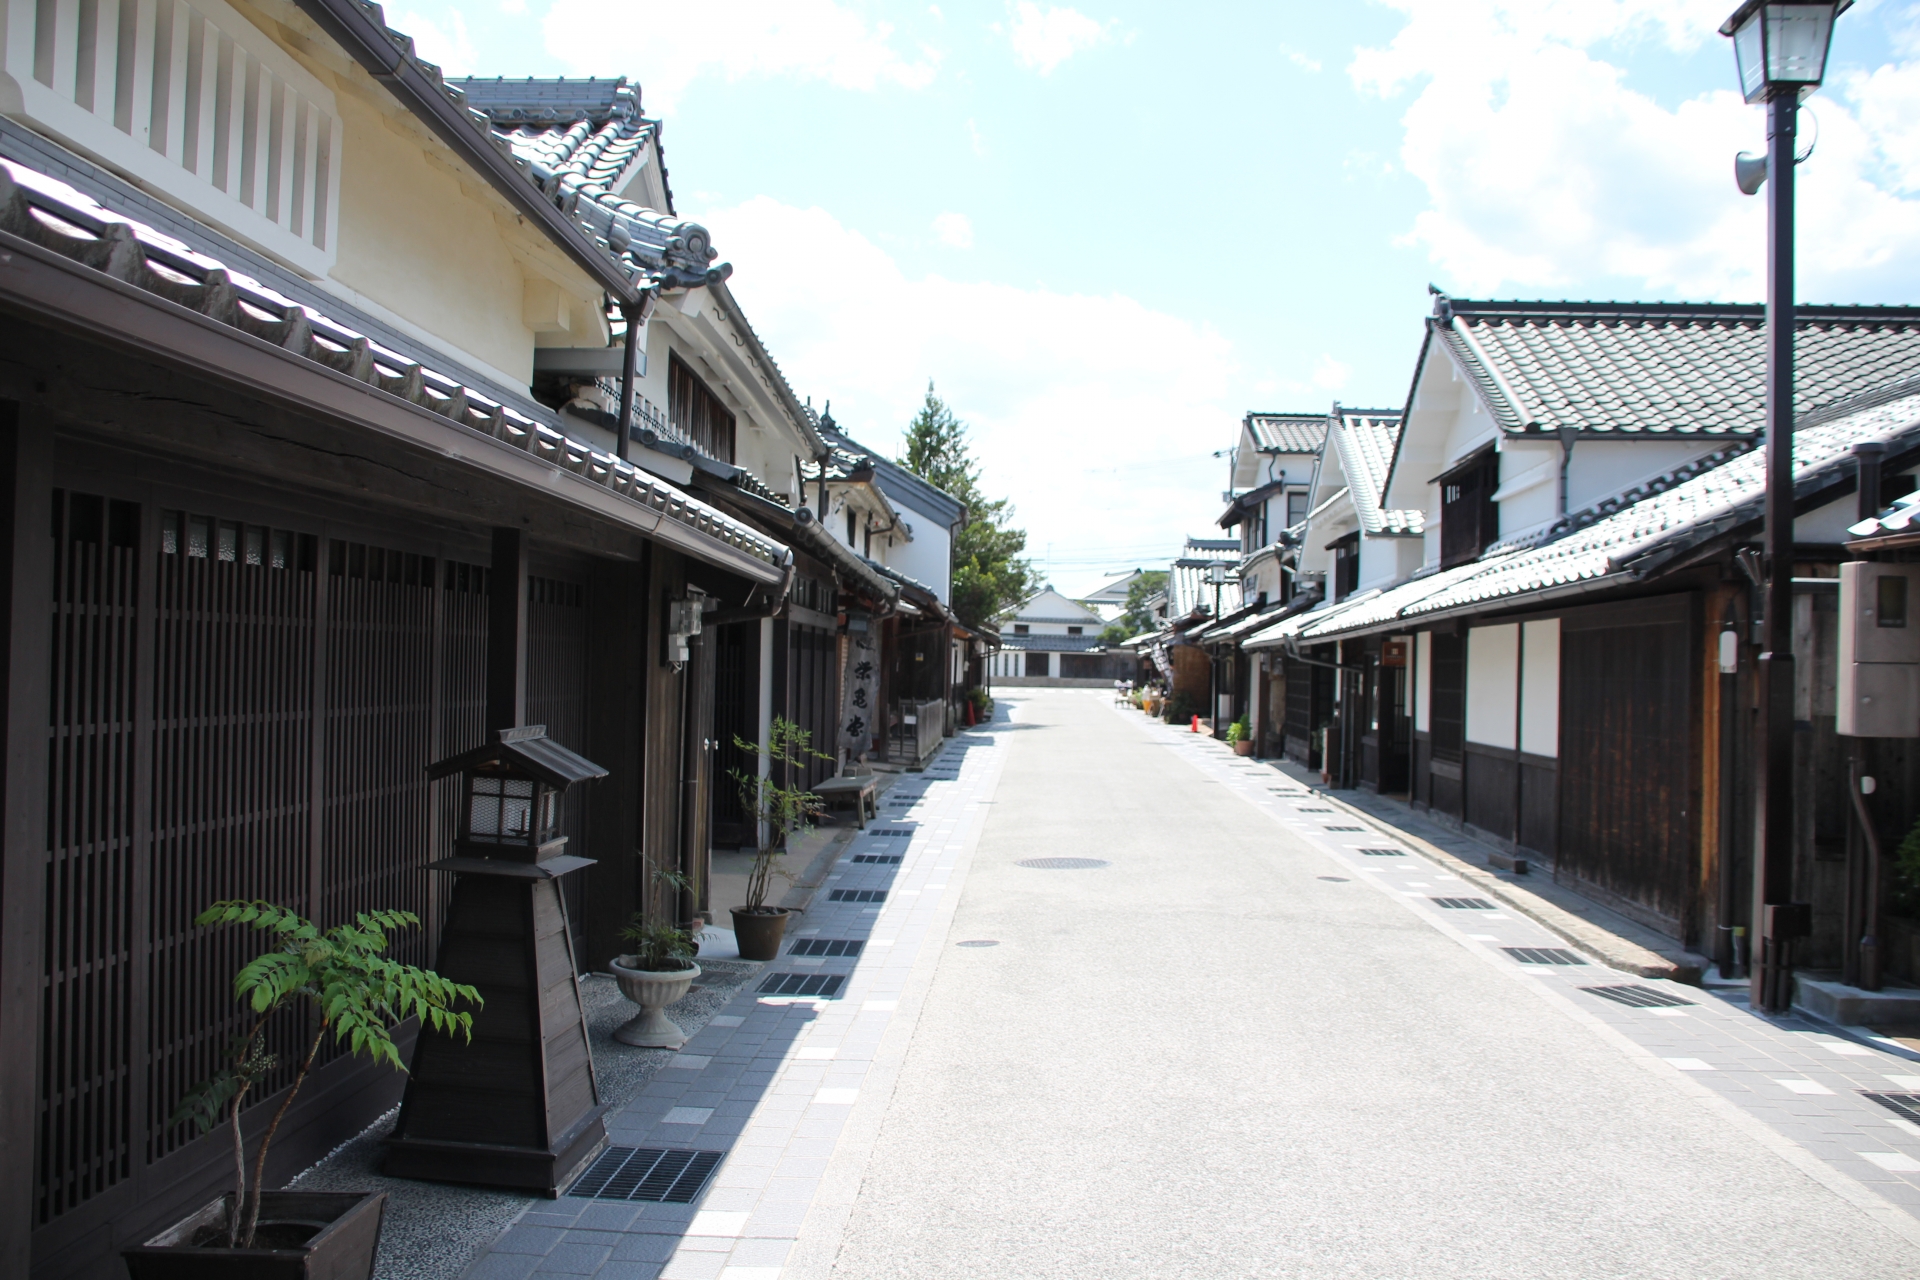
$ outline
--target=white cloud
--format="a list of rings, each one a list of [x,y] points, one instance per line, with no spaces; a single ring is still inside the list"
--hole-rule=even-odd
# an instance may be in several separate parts
[[[835,418],[869,446],[892,453],[929,380],[969,424],[988,492],[1011,497],[1037,556],[1051,544],[1062,583],[1072,578],[1071,559],[1149,563],[1175,555],[1184,536],[1210,529],[1221,466],[1210,457],[1242,413],[1231,345],[1214,329],[1156,311],[1122,294],[1074,295],[994,283],[907,276],[887,252],[819,208],[801,209],[760,197],[702,217],[737,269],[730,286],[798,391],[818,404],[831,397]],[[821,263],[830,263],[833,285],[822,288]]]
[[[1300,51],[1291,49],[1286,46],[1282,45],[1279,50],[1296,66],[1310,73],[1319,73],[1322,69],[1322,65],[1319,61]]]
[[[1351,366],[1338,360],[1330,354],[1323,354],[1318,361],[1311,376],[1311,381],[1314,387],[1327,392],[1338,392],[1346,385],[1352,371]]]
[[[1405,240],[1426,249],[1445,283],[1462,291],[1569,290],[1605,276],[1632,281],[1652,296],[1756,298],[1762,293],[1765,213],[1761,202],[1738,196],[1730,177],[1733,153],[1764,146],[1761,116],[1729,89],[1711,89],[1670,109],[1630,86],[1625,71],[1599,57],[1595,46],[1656,42],[1683,51],[1713,40],[1727,5],[1718,0],[1393,0],[1408,21],[1388,47],[1360,50],[1348,71],[1361,88],[1384,95],[1413,92],[1403,120],[1402,166],[1427,188],[1429,206],[1415,216]],[[1818,155],[1799,171],[1803,297],[1867,301],[1920,287],[1920,203],[1898,196],[1920,184],[1915,106],[1920,103],[1920,68],[1909,64],[1858,76],[1814,101],[1822,133]]]
[[[982,157],[988,154],[988,148],[984,137],[974,120],[970,118],[966,123],[970,146],[974,155]]]
[[[605,73],[609,48],[640,78],[648,111],[670,111],[691,82],[705,74],[718,73],[731,82],[754,77],[787,77],[824,81],[844,89],[870,91],[889,84],[917,90],[934,79],[940,55],[929,48],[903,53],[890,23],[872,22],[830,0],[705,0],[697,4],[667,3],[663,0],[555,0],[544,23],[548,52],[583,74]],[[581,31],[595,32],[594,40],[582,41]]]
[[[946,212],[935,217],[931,228],[940,241],[948,246],[968,250],[974,246],[973,229],[969,218],[964,213]]]
[[[412,37],[419,56],[442,67],[447,73],[457,75],[470,71],[479,61],[464,14],[456,9],[448,10],[444,24],[416,10],[396,8],[387,14],[387,21],[393,29]]]
[[[1012,19],[1008,34],[1017,59],[1021,65],[1045,75],[1076,53],[1105,42],[1110,37],[1106,25],[1069,7],[1041,8],[1030,0],[1019,0],[1012,7]]]

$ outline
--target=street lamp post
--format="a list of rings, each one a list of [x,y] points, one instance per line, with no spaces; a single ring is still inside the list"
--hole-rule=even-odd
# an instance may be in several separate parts
[[[1821,83],[1835,17],[1851,5],[1851,0],[1804,3],[1746,0],[1719,29],[1733,41],[1742,92],[1747,102],[1766,105],[1768,145],[1764,183],[1768,186],[1768,275],[1765,321],[1767,360],[1765,442],[1766,495],[1764,513],[1767,576],[1763,610],[1765,648],[1760,657],[1762,705],[1759,826],[1753,882],[1753,926],[1758,934],[1751,974],[1752,1006],[1767,1012],[1784,1012],[1791,1003],[1792,943],[1810,931],[1810,910],[1793,902],[1793,692],[1791,589],[1793,535],[1794,175],[1797,114],[1800,101]],[[1747,176],[1756,167],[1735,163],[1742,190],[1754,191]]]

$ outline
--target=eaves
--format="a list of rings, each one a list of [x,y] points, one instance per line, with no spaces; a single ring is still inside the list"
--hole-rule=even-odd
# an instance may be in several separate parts
[[[570,258],[614,298],[629,303],[639,300],[643,287],[569,215],[550,201],[512,155],[494,142],[490,125],[477,119],[422,70],[408,51],[403,51],[377,19],[381,9],[357,0],[295,0],[296,4],[399,101],[521,213],[530,219]]]
[[[616,491],[611,472],[596,481],[584,473],[598,466],[592,456],[581,456],[578,470],[464,425],[413,401],[65,257],[10,232],[0,231],[0,306],[89,340],[113,344],[146,358],[160,360],[278,406],[370,432],[390,442],[455,465],[477,469],[528,494],[544,496],[752,580],[772,584],[784,579],[787,548],[737,526],[730,533],[726,516],[630,468],[618,474],[628,491]]]

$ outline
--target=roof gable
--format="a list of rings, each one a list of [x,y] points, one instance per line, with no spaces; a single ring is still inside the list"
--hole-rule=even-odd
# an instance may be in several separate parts
[[[1030,598],[1010,615],[1011,620],[1028,623],[1041,622],[1105,625],[1099,614],[1048,586]]]

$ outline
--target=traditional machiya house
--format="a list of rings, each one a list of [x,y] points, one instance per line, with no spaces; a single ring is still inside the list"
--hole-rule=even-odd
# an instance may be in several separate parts
[[[851,767],[867,756],[910,766],[923,762],[958,725],[968,666],[977,667],[986,641],[960,625],[950,609],[952,539],[966,513],[963,503],[849,436],[826,411],[817,420],[825,451],[801,468],[802,483],[819,516],[813,525],[839,556],[883,591],[850,603],[843,611],[852,665],[868,664],[868,680],[862,688],[850,683],[841,710],[839,733],[843,763]]]
[[[0,317],[12,357],[0,365],[0,496],[7,530],[7,770],[0,928],[0,1036],[8,1046],[0,1124],[0,1272],[50,1278],[122,1274],[115,1252],[213,1199],[230,1161],[223,1134],[201,1139],[166,1119],[240,1026],[230,983],[251,942],[191,925],[215,898],[268,898],[330,924],[370,908],[406,908],[427,922],[395,954],[434,964],[448,878],[427,868],[452,847],[456,779],[430,783],[426,769],[527,723],[608,773],[565,797],[567,850],[595,861],[564,879],[569,964],[603,965],[630,913],[647,904],[683,918],[704,908],[714,773],[712,687],[733,625],[760,637],[755,713],[819,699],[821,724],[837,723],[844,599],[897,597],[899,586],[846,553],[799,504],[799,464],[810,430],[730,300],[705,231],[673,216],[654,125],[624,82],[546,82],[463,94],[355,0],[122,6],[115,25],[75,23],[73,7],[10,3],[0,104]],[[281,1131],[267,1177],[282,1180],[394,1105],[404,1078],[328,1049]],[[297,1054],[274,1042],[281,1063],[243,1116],[252,1135],[277,1105]],[[661,868],[691,877],[679,902],[649,896]],[[590,1133],[535,1135],[562,1163]],[[635,407],[624,462],[617,437],[624,388]],[[585,1059],[549,1062],[578,1085]],[[635,381],[622,387],[630,331]]]
[[[1729,955],[1751,912],[1763,458],[1754,447],[1763,421],[1761,308],[1737,305],[1488,303],[1437,298],[1381,501],[1385,510],[1421,512],[1421,565],[1398,582],[1375,580],[1364,560],[1354,593],[1278,624],[1253,642],[1338,660],[1338,698],[1358,700],[1367,727],[1403,695],[1411,731],[1398,774],[1363,752],[1345,780],[1392,793],[1491,842],[1501,860],[1534,867],[1716,959]],[[1799,945],[1799,964],[1854,971],[1858,964],[1863,839],[1847,789],[1848,753],[1863,751],[1876,778],[1881,843],[1898,840],[1920,801],[1920,764],[1902,741],[1841,739],[1835,729],[1839,588],[1850,524],[1915,485],[1920,435],[1920,309],[1807,307],[1798,311],[1795,566],[1798,762],[1795,897],[1812,905],[1812,936]],[[1858,443],[1875,461],[1860,492]],[[1913,956],[1887,956],[1889,971],[1912,973]]]
[[[1222,702],[1216,695],[1217,674],[1211,653],[1191,638],[1225,616],[1238,614],[1241,607],[1241,586],[1236,570],[1241,557],[1241,539],[1207,539],[1188,536],[1180,555],[1170,564],[1163,600],[1150,602],[1153,613],[1164,621],[1152,635],[1129,639],[1128,646],[1144,655],[1166,687],[1170,706],[1180,714],[1217,717]]]
[[[1385,506],[1382,496],[1400,433],[1399,411],[1351,409],[1336,404],[1326,420],[1326,435],[1308,497],[1309,510],[1288,563],[1305,587],[1291,606],[1244,637],[1243,646],[1256,664],[1265,688],[1257,743],[1272,743],[1300,763],[1323,770],[1345,786],[1360,776],[1378,779],[1387,791],[1405,790],[1404,769],[1410,743],[1404,672],[1392,651],[1371,681],[1358,668],[1342,671],[1332,649],[1314,653],[1289,652],[1282,640],[1284,620],[1317,605],[1338,603],[1406,579],[1421,567],[1424,512]]]
[[[1138,661],[1129,654],[1113,652],[1099,637],[1107,624],[1098,611],[1047,586],[1000,619],[1000,653],[993,659],[992,674],[996,682],[1014,686],[1095,686],[1133,677]]]

